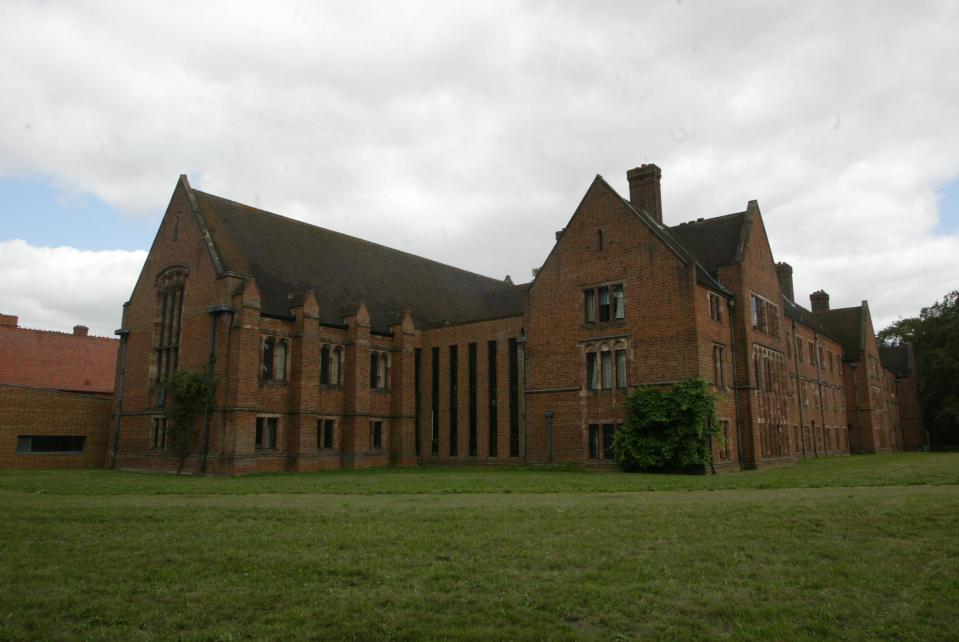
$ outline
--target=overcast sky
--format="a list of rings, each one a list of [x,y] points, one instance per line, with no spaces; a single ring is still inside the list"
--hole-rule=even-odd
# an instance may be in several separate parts
[[[913,316],[959,283],[959,2],[604,2],[265,3],[5,2],[0,9],[0,312],[19,315],[21,326],[65,330],[80,322],[106,336],[119,326],[122,303],[127,299],[180,173],[199,189],[495,277],[529,280],[597,172],[625,196],[627,168],[653,161],[663,169],[664,220],[667,224],[743,210],[749,199],[759,200],[776,258],[794,265],[797,299],[808,306],[808,292],[823,287],[837,308],[869,299],[877,330],[899,316]]]

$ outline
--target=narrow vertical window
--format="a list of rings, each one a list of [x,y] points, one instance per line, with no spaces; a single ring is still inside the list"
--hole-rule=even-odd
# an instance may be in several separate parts
[[[389,373],[389,355],[385,353],[379,354],[378,373],[377,381],[379,389],[388,389],[389,387],[388,377]]]
[[[615,351],[616,373],[616,381],[617,388],[626,389],[628,384],[627,357],[626,349],[619,349]]]
[[[371,424],[371,441],[373,450],[382,450],[383,446],[382,443],[383,421],[373,421]]]
[[[613,303],[613,318],[616,320],[620,320],[624,319],[624,298],[623,285],[619,284],[611,287]]]
[[[817,354],[819,361],[817,362],[821,365],[819,366],[825,367],[824,358],[824,350],[822,346],[820,346],[822,345],[818,346],[818,350]]]
[[[174,268],[161,273],[156,282],[157,302],[154,330],[154,345],[153,354],[155,369],[153,380],[157,406],[164,405],[164,392],[163,383],[177,370],[183,306],[186,271],[181,268]]]
[[[584,290],[584,301],[585,323],[594,323],[596,320],[595,295],[595,290],[591,289]]]
[[[803,363],[803,359],[802,338],[796,335],[796,350],[797,356],[799,363]]]
[[[277,445],[277,436],[278,418],[274,417],[270,417],[266,419],[267,428],[266,437],[266,447],[270,449],[276,449]]]
[[[597,229],[597,250],[604,250],[604,234],[602,229]]]
[[[498,425],[497,416],[498,412],[497,405],[497,341],[488,341],[488,418],[489,422],[488,443],[488,450],[490,458],[498,456],[498,444],[497,440]]]
[[[510,457],[519,457],[519,408],[518,379],[518,343],[514,337],[509,340],[509,414],[510,418],[509,429],[509,447]]]
[[[724,362],[723,355],[724,351],[722,346],[713,345],[714,371],[714,382],[717,387],[721,389],[724,388]]]
[[[599,322],[608,322],[610,319],[610,289],[607,287],[598,288],[599,306]]]
[[[596,352],[588,352],[586,355],[586,372],[587,390],[599,390],[599,371]]]
[[[277,345],[276,378],[279,381],[286,381],[287,377],[288,345],[287,340],[280,340]]]
[[[765,382],[767,392],[771,392],[773,389],[773,379],[771,371],[771,359],[767,354],[764,358]]]
[[[808,342],[808,349],[809,363],[812,367],[816,365],[816,359],[815,346],[813,342]]]
[[[602,376],[602,389],[607,390],[612,389],[612,354],[607,350],[605,350],[600,353]]]
[[[271,337],[264,338],[261,369],[262,379],[266,381],[271,381],[274,377],[274,364],[275,348],[276,340]]]
[[[453,345],[449,347],[449,419],[450,431],[449,452],[450,456],[458,456],[458,391],[457,387],[458,383],[458,346]]]
[[[330,352],[330,347],[327,345],[323,345],[320,352],[320,385],[330,385],[330,361],[331,357]]]
[[[414,348],[414,412],[415,452],[418,457],[421,451],[421,437],[420,433],[421,427],[421,354],[421,348]]]
[[[432,362],[431,363],[431,453],[434,457],[439,455],[439,442],[438,438],[439,430],[439,367],[440,356],[438,347],[433,347],[431,353]]]
[[[615,428],[614,424],[602,424],[603,446],[603,459],[613,459],[614,455],[613,444]]]
[[[343,346],[336,346],[333,350],[333,361],[330,365],[330,384],[337,386],[344,382],[340,378],[341,367],[343,363]]]
[[[758,352],[754,352],[753,356],[754,364],[754,373],[757,391],[762,391],[762,380],[760,366],[760,357]]]
[[[379,371],[379,355],[375,352],[370,352],[370,388],[375,389],[379,387],[378,379]]]
[[[477,343],[468,343],[468,411],[469,415],[468,420],[469,424],[468,429],[469,434],[468,439],[468,453],[471,458],[477,456]]]
[[[600,459],[600,441],[599,424],[590,424],[588,427],[588,455],[590,459]]]
[[[260,417],[256,417],[254,446],[257,451],[263,448],[264,418]]]

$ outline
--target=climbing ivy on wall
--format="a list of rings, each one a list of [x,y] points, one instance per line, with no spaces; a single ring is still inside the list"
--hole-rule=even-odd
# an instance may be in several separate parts
[[[644,387],[634,389],[625,402],[626,419],[614,438],[613,447],[617,463],[626,470],[664,471],[688,469],[708,465],[712,458],[711,439],[722,445],[722,437],[715,419],[715,400],[704,380],[691,378],[678,383],[667,389]]]
[[[175,372],[165,384],[167,428],[167,442],[178,458],[177,475],[182,471],[186,457],[190,454],[197,440],[198,424],[208,398],[213,393],[202,374],[180,370]]]

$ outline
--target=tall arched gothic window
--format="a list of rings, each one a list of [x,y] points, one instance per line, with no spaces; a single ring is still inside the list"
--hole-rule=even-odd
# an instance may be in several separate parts
[[[178,362],[185,283],[187,272],[185,268],[177,266],[163,271],[157,278],[156,283],[157,301],[154,328],[154,386],[156,393],[157,405],[162,406],[164,402],[163,387],[168,378],[177,370]]]

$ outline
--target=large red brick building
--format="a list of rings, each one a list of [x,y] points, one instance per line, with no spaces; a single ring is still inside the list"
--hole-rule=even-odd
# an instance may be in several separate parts
[[[91,467],[102,467],[106,456],[108,428],[111,418],[115,368],[117,363],[118,343],[117,339],[89,336],[86,326],[76,325],[72,334],[19,327],[17,315],[1,314],[0,319],[0,468]]]
[[[659,167],[646,165],[627,172],[630,194],[625,199],[597,175],[531,283],[519,285],[482,276],[193,190],[184,176],[179,181],[123,317],[116,461],[118,467],[173,469],[176,457],[167,450],[162,383],[178,368],[207,373],[218,387],[187,468],[222,474],[438,463],[567,463],[599,467],[612,465],[611,440],[623,419],[622,400],[636,386],[665,386],[688,377],[701,377],[713,385],[724,441],[713,445],[716,470],[754,468],[805,458],[910,447],[889,369],[872,365],[879,352],[864,303],[854,337],[845,311],[802,307],[793,300],[791,268],[774,260],[758,204],[751,200],[744,211],[670,227],[663,224]]]

